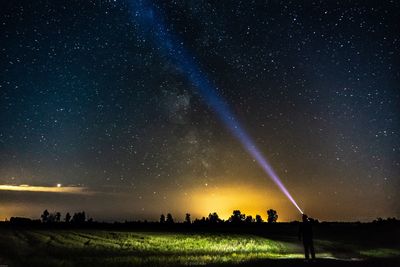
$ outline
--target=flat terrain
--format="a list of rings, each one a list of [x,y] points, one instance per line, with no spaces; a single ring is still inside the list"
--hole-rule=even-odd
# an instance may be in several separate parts
[[[0,230],[0,263],[10,266],[159,266],[196,265],[229,266],[233,265],[246,266],[400,266],[400,241],[396,242],[397,231],[389,233],[384,237],[382,233],[375,235],[364,236],[361,231],[353,231],[353,237],[348,235],[348,241],[331,231],[330,238],[324,237],[315,239],[315,244],[318,260],[314,262],[303,262],[303,248],[296,236],[279,234],[275,235],[263,234],[203,232],[157,232],[123,230],[77,229],[40,229],[6,228]]]

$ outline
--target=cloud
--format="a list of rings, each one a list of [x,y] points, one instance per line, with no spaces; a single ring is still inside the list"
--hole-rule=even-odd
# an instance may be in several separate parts
[[[0,185],[0,191],[21,191],[36,192],[40,192],[61,193],[82,194],[89,194],[89,193],[85,187],[67,186],[63,186],[59,185],[55,186],[42,186],[20,185]]]

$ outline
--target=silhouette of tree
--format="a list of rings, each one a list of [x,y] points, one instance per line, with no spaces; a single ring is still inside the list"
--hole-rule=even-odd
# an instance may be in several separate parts
[[[28,225],[32,224],[33,221],[29,218],[21,217],[11,217],[9,222],[12,224],[21,225]]]
[[[61,220],[61,213],[60,212],[56,212],[55,216],[55,220],[56,222],[60,222]]]
[[[240,223],[244,221],[245,219],[245,214],[241,214],[240,210],[234,210],[232,215],[231,216],[229,220],[232,223]]]
[[[191,220],[190,215],[189,213],[186,213],[185,218],[185,223],[187,224],[191,224]]]
[[[204,225],[206,223],[206,219],[207,218],[203,217],[200,219],[196,218],[193,223],[195,224],[199,224]]]
[[[73,217],[72,218],[72,222],[78,224],[84,223],[86,220],[86,215],[84,211],[82,212],[74,213]]]
[[[67,212],[65,216],[65,219],[64,219],[66,223],[69,223],[71,219],[71,216],[69,212]]]
[[[164,224],[166,220],[164,214],[161,214],[160,219],[160,223],[163,224]]]
[[[246,217],[245,220],[246,223],[250,223],[254,222],[254,221],[251,215],[250,215]]]
[[[257,214],[255,219],[256,223],[262,223],[263,221],[261,216]]]
[[[171,214],[172,213],[168,213],[166,219],[166,223],[171,224],[175,223],[174,222],[173,218]]]
[[[210,213],[208,217],[208,221],[213,224],[218,223],[222,221],[219,217],[219,215],[215,212],[211,213]]]
[[[42,213],[41,218],[43,223],[47,223],[49,218],[50,213],[49,213],[47,209]]]
[[[267,212],[268,216],[268,223],[275,223],[277,221],[278,217],[277,212],[275,210],[271,209],[270,208]]]
[[[54,223],[55,221],[55,213],[50,213],[50,216],[49,214],[47,222],[50,223]]]
[[[73,214],[71,222],[76,223],[78,223],[79,219],[79,217],[78,213],[74,213],[74,216]]]

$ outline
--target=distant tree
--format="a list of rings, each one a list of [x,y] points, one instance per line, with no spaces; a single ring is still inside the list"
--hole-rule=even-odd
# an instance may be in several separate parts
[[[312,223],[318,224],[319,222],[319,220],[317,219],[312,219]]]
[[[50,213],[47,220],[47,223],[54,223],[56,220],[56,214],[54,213]]]
[[[71,219],[71,216],[69,212],[67,212],[65,216],[65,219],[64,219],[66,223],[69,223]]]
[[[56,212],[55,216],[55,220],[56,222],[60,222],[61,220],[61,213],[60,212]]]
[[[378,224],[397,224],[400,220],[395,218],[396,217],[391,217],[391,218],[389,217],[385,219],[380,217],[379,217],[375,220],[373,220],[373,223]]]
[[[249,215],[245,218],[245,221],[246,223],[250,223],[254,222],[254,221],[251,215]]]
[[[245,214],[241,214],[240,210],[234,210],[232,215],[231,216],[229,220],[232,223],[240,223],[244,221],[245,219]]]
[[[191,215],[188,213],[186,213],[185,218],[185,223],[187,224],[191,224]]]
[[[72,217],[72,222],[74,223],[78,223],[79,221],[79,217],[80,217],[79,213],[74,213]]]
[[[278,217],[278,215],[276,211],[272,209],[270,209],[267,211],[268,217],[268,223],[275,223],[277,221]]]
[[[9,222],[12,224],[27,225],[32,224],[33,221],[29,218],[21,217],[11,217]]]
[[[166,223],[171,224],[175,223],[174,222],[173,218],[171,214],[172,213],[168,213],[166,219]]]
[[[165,223],[166,219],[164,215],[165,214],[161,214],[160,219],[160,223],[163,224]]]
[[[261,216],[257,214],[255,219],[256,223],[262,223],[263,221]]]
[[[72,218],[72,222],[78,224],[84,223],[86,220],[86,215],[84,211],[76,213],[75,212]]]
[[[222,221],[219,217],[219,215],[215,212],[211,213],[210,213],[208,217],[208,221],[213,224],[218,223]]]
[[[200,219],[196,218],[193,223],[194,224],[198,224],[202,225],[206,223],[206,219],[204,216]]]
[[[41,218],[43,223],[47,223],[49,218],[49,214],[50,215],[47,209],[42,213]]]

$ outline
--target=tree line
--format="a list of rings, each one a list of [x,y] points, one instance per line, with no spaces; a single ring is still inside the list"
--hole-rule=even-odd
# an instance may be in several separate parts
[[[68,212],[65,215],[63,222],[68,223],[72,223],[79,224],[87,222],[93,222],[93,219],[91,218],[88,219],[85,212],[83,211],[81,212],[77,212],[72,215]],[[41,217],[41,222],[46,223],[57,223],[61,222],[61,214],[60,212],[56,212],[50,213],[47,209],[45,210],[44,210],[40,217]]]
[[[6,219],[5,221],[13,224],[22,225],[28,225],[47,224],[51,225],[58,224],[65,224],[78,225],[96,223],[100,223],[94,221],[92,217],[88,217],[85,211],[76,212],[71,215],[68,211],[64,216],[59,212],[49,212],[46,208],[40,216],[40,219],[33,220],[29,218],[21,217],[11,217],[9,221]],[[256,215],[254,218],[250,215],[246,215],[239,210],[234,210],[229,218],[226,220],[222,220],[216,212],[210,213],[207,217],[197,218],[192,221],[190,213],[186,213],[184,219],[183,224],[205,225],[224,224],[260,224],[265,223],[261,215]],[[176,223],[171,213],[166,214],[168,215],[161,214],[159,220],[155,222],[141,221],[125,221],[125,224],[133,223],[138,224],[147,223],[171,225]],[[394,217],[384,219],[379,217],[371,222],[374,224],[381,225],[398,224],[400,220]],[[267,223],[276,223],[278,218],[277,210],[269,209],[267,212]],[[315,219],[316,224],[320,222]],[[113,224],[119,224],[121,223],[115,222]],[[102,224],[108,224],[103,222]],[[359,221],[354,223],[360,223]]]
[[[192,222],[190,213],[186,213],[184,221],[185,224],[206,224],[229,223],[235,224],[246,223],[263,223],[264,221],[260,215],[256,215],[254,218],[250,215],[247,216],[239,210],[234,210],[228,220],[222,220],[216,212],[209,213],[208,217],[203,217],[200,219],[196,218]],[[278,216],[277,211],[270,208],[267,212],[267,223],[273,223],[277,222]],[[164,224],[173,224],[174,220],[172,214],[168,213],[167,215],[161,214],[160,218],[159,223]]]
[[[19,223],[26,224],[31,222],[47,224],[55,224],[59,223],[74,224],[79,224],[90,223],[94,222],[92,218],[88,218],[85,212],[86,211],[76,212],[72,215],[68,212],[63,216],[59,211],[53,212],[49,212],[46,208],[40,216],[40,220],[32,220],[28,218],[18,217],[11,217],[10,220],[11,223]],[[264,221],[260,215],[256,215],[254,218],[250,215],[247,216],[239,210],[234,210],[228,220],[222,220],[216,212],[210,213],[207,217],[197,218],[192,221],[190,213],[186,213],[183,223],[186,224],[212,224],[229,223],[234,224],[247,223],[263,223]],[[158,223],[168,225],[176,223],[171,213],[166,214],[168,215],[161,214],[160,218]],[[267,223],[274,223],[278,220],[278,215],[276,211],[270,208],[267,212]]]
[[[210,213],[207,217],[203,217],[200,219],[196,218],[196,219],[192,221],[190,213],[186,213],[184,221],[185,224],[205,224],[228,223],[236,224],[245,223],[263,223],[264,221],[260,215],[256,215],[254,218],[250,215],[246,215],[239,210],[234,210],[228,220],[222,220],[216,212]],[[46,208],[43,212],[40,217],[41,223],[56,223],[63,222],[68,223],[81,224],[87,222],[93,222],[92,218],[87,219],[87,215],[84,211],[80,212],[77,212],[72,215],[68,212],[65,215],[63,219],[60,212],[54,212],[50,213]],[[174,224],[175,221],[171,213],[166,214],[168,215],[161,214],[159,221],[160,224]],[[267,212],[267,223],[274,223],[277,221],[278,217],[277,211],[270,208]]]

